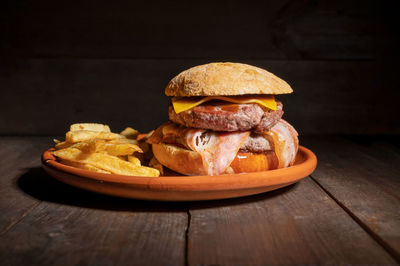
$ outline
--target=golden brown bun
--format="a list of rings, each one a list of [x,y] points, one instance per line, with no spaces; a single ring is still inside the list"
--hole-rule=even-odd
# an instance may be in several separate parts
[[[170,81],[165,89],[165,94],[168,96],[229,96],[249,94],[285,94],[293,92],[292,88],[283,80],[271,73],[263,69],[246,64],[225,62],[227,63],[212,63],[196,66],[182,72],[175,77]]]
[[[203,168],[202,159],[199,153],[175,146],[175,145],[161,143],[159,144],[152,144],[153,154],[160,163],[176,172],[186,175],[206,175],[206,174]],[[236,156],[234,160],[228,168],[226,172],[229,173],[243,173],[272,170],[278,168],[278,162],[275,153],[271,151],[270,153],[263,154],[243,153],[239,152]]]
[[[176,172],[186,175],[204,175],[205,173],[203,168],[202,159],[199,153],[185,149],[172,145],[161,143],[159,144],[152,144],[153,153],[157,160],[163,165],[167,167]]]

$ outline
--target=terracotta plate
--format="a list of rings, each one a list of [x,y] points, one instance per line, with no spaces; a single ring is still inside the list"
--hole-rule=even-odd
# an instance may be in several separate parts
[[[153,177],[125,176],[121,175],[98,173],[67,166],[57,162],[49,150],[43,153],[42,158],[42,165],[46,172],[53,177],[63,182],[76,187],[100,193],[116,196],[139,199],[165,201],[191,201],[221,199],[245,196],[266,192],[295,183],[312,173],[316,166],[317,160],[313,152],[304,147],[300,146],[294,165],[288,168],[260,172],[239,174],[231,174],[216,176],[175,176]]]

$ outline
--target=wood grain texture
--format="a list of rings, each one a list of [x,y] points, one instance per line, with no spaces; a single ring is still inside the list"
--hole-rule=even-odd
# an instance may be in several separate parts
[[[308,146],[316,153],[319,160],[318,168],[311,176],[329,193],[378,240],[383,245],[400,261],[400,199],[399,195],[400,187],[400,180],[399,149],[393,145],[385,148],[381,146],[374,147],[374,142],[361,145],[343,138],[331,137],[311,137],[303,139],[303,144]]]
[[[61,205],[57,203],[42,203],[18,224],[0,237],[0,258],[3,265],[132,265],[184,265],[185,229],[187,220],[186,212],[176,212],[169,210],[152,209],[145,203],[131,201],[123,203],[125,210],[80,208],[76,206]]]
[[[168,204],[137,201],[109,197],[70,187],[51,178],[40,167],[40,158],[42,151],[52,145],[52,137],[0,137],[0,144],[0,214],[0,225],[2,231],[0,235],[0,260],[2,265],[146,265],[183,265],[185,260],[185,232],[187,224],[186,208],[184,204]]]
[[[288,264],[357,264],[398,264],[399,206],[399,166],[400,146],[397,138],[325,137],[301,137],[301,143],[312,148],[320,159],[319,166],[313,176],[318,184],[309,178],[296,185],[272,192],[252,197],[219,201],[195,203],[163,203],[139,201],[110,197],[73,188],[50,178],[39,166],[40,153],[51,144],[51,137],[0,137],[0,225],[3,229],[0,235],[0,260],[2,265],[200,265],[208,264],[233,265]]]
[[[307,179],[294,186],[248,199],[241,199],[233,200],[228,203],[202,204],[193,205],[191,211],[191,221],[189,231],[188,254],[189,265],[254,265],[277,264],[339,264],[374,263],[378,264],[395,263],[392,257],[329,197],[311,179]]]
[[[37,167],[40,163],[40,155],[42,151],[51,145],[51,138],[47,137],[26,138],[14,137],[0,137],[0,211],[0,235],[6,231],[21,219],[28,212],[40,202],[35,198],[30,196],[19,189],[18,184],[19,177],[23,175],[28,171],[30,167]]]
[[[302,134],[342,133],[347,134],[400,134],[399,111],[396,100],[399,96],[396,67],[399,59],[396,1],[377,2],[373,0],[337,1],[256,1],[249,3],[242,1],[204,1],[198,2],[178,1],[121,1],[111,4],[107,1],[56,3],[48,0],[36,1],[8,1],[0,10],[0,80],[1,96],[8,100],[0,106],[0,112],[9,115],[0,117],[0,134],[25,134],[29,135],[58,134],[65,132],[65,125],[73,121],[97,121],[111,124],[117,130],[130,123],[144,131],[151,130],[167,119],[168,100],[161,94],[168,81],[182,70],[199,64],[218,61],[235,61],[253,64],[270,70],[291,84],[296,94],[284,98],[285,117],[296,126]],[[55,126],[47,127],[46,118]]]
[[[0,107],[0,112],[7,115],[0,116],[0,134],[47,134],[60,135],[65,133],[70,123],[90,121],[109,124],[113,130],[121,130],[128,125],[143,131],[150,131],[168,119],[167,112],[169,100],[164,94],[164,89],[169,80],[181,71],[192,66],[208,62],[208,60],[110,60],[85,59],[32,59],[12,61],[0,71],[0,86],[5,100]],[[396,96],[399,92],[396,86],[394,69],[387,69],[373,61],[289,61],[249,60],[244,62],[267,69],[288,82],[294,90],[293,94],[278,97],[284,104],[284,118],[294,125],[301,135],[313,133],[357,133],[361,134],[388,133],[400,133],[400,121],[393,118],[400,116],[400,110],[397,106]],[[367,91],[378,91],[383,95],[394,95],[383,100],[377,100],[376,94]],[[26,123],[26,121],[35,121],[35,123]]]
[[[96,1],[96,4],[80,2],[59,3],[55,5],[51,0],[42,1],[13,1],[3,7],[1,13],[4,27],[2,41],[5,54],[14,54],[24,56],[114,58],[252,58],[287,59],[367,59],[376,58],[395,48],[395,30],[392,23],[396,18],[394,3],[356,0],[351,2],[343,0],[331,2],[327,1],[254,1],[250,3],[239,1],[206,1],[198,2],[176,1],[172,2],[158,1],[119,1],[110,5],[108,1]]]

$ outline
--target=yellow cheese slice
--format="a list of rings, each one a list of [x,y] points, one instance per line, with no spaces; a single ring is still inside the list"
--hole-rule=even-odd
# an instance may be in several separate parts
[[[173,97],[172,102],[174,109],[177,114],[184,111],[188,110],[205,102],[213,100],[220,100],[228,102],[241,104],[246,103],[256,103],[269,109],[273,110],[277,110],[277,105],[274,96],[270,95],[253,95],[249,96],[233,96],[229,97],[219,96],[210,96],[202,98],[194,97]]]

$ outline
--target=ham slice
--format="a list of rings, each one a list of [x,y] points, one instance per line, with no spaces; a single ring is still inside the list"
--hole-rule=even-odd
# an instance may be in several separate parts
[[[208,175],[219,175],[224,173],[234,159],[237,153],[249,135],[250,131],[240,132],[213,132],[200,129],[188,128],[171,123],[166,123],[156,130],[156,131],[148,141],[150,143],[160,143],[160,142],[173,144],[177,144],[191,150],[198,152],[202,158],[203,163],[204,173]]]
[[[296,130],[287,122],[281,118],[278,123],[271,128],[271,130],[265,133],[270,137],[270,143],[272,143],[277,157],[279,161],[279,165],[278,168],[282,168],[290,166],[294,164],[295,159],[298,149],[298,134]]]
[[[173,144],[180,147],[195,151],[201,155],[203,163],[204,174],[211,175],[216,175],[223,174],[235,158],[240,148],[245,146],[245,140],[251,135],[249,131],[242,132],[238,131],[234,132],[215,132],[201,129],[189,128],[173,123],[168,122],[159,127],[150,138],[148,142],[154,144],[162,143]],[[298,150],[298,133],[289,123],[281,118],[276,125],[271,128],[271,130],[258,135],[265,138],[274,152],[279,163],[278,168],[282,168],[290,166],[294,164],[296,155]]]
[[[225,171],[230,165],[236,156],[240,148],[251,132],[226,132],[222,133],[210,132],[196,132],[190,131],[187,135],[187,139],[189,147],[201,155],[205,172],[209,175],[219,175],[225,173]]]

